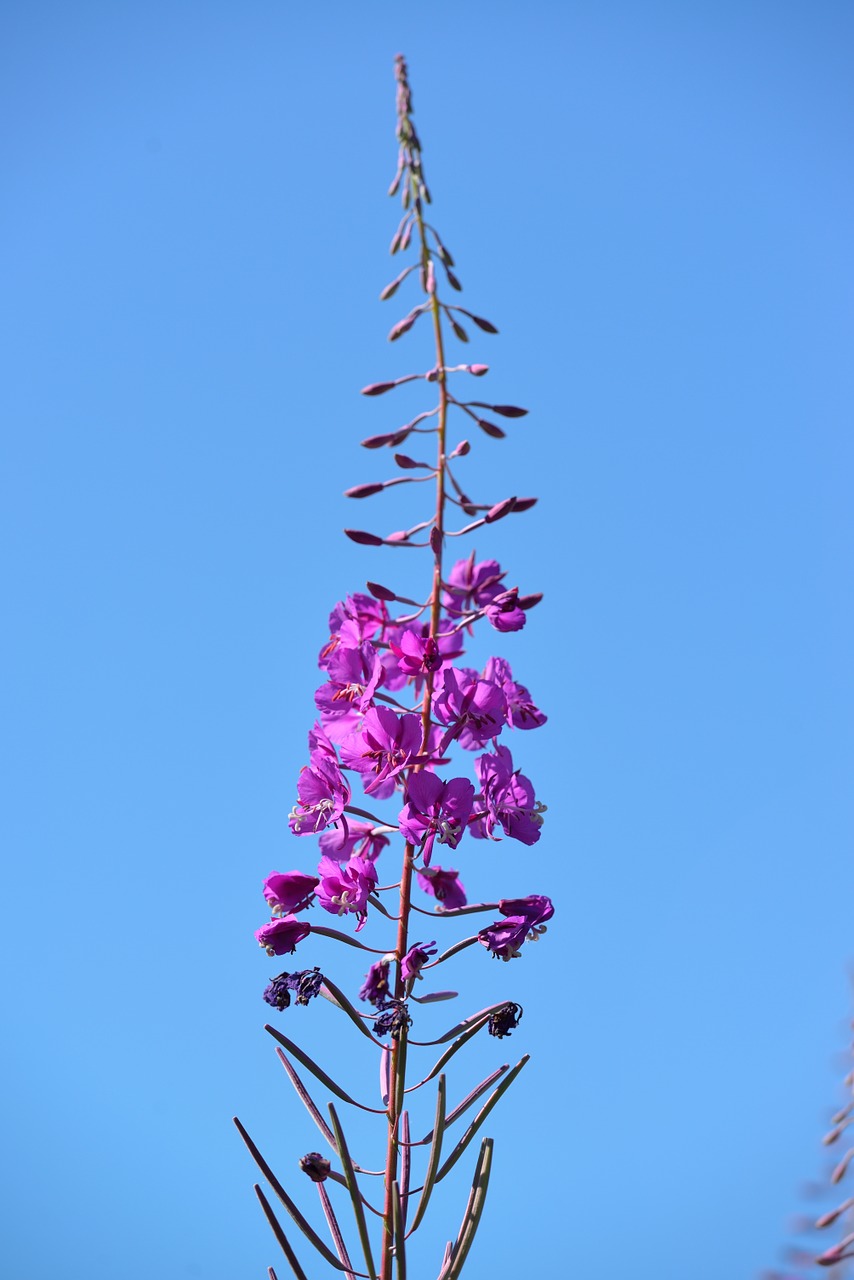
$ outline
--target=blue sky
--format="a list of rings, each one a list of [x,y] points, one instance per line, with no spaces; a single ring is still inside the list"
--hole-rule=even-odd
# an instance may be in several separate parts
[[[747,1280],[778,1261],[803,1184],[826,1168],[819,1138],[840,1095],[851,1006],[851,635],[852,9],[844,3],[367,4],[34,3],[5,10],[3,25],[3,476],[5,876],[7,1266],[23,1280],[264,1275],[277,1250],[252,1198],[253,1169],[229,1123],[235,1111],[303,1197],[293,1159],[315,1144],[264,1033],[260,991],[273,967],[254,945],[263,875],[306,860],[287,830],[330,606],[349,590],[419,570],[342,539],[345,523],[398,528],[411,508],[394,493],[357,508],[341,491],[385,475],[386,458],[357,448],[361,437],[393,428],[415,398],[363,400],[358,388],[429,360],[417,332],[390,348],[384,336],[406,303],[379,303],[397,211],[384,194],[395,163],[392,56],[407,53],[436,222],[458,263],[466,304],[500,327],[464,354],[492,365],[483,397],[530,407],[504,443],[478,439],[466,474],[487,497],[539,493],[540,506],[475,544],[545,602],[501,648],[551,719],[524,743],[524,768],[550,806],[544,837],[533,850],[461,851],[460,872],[474,894],[548,892],[558,911],[543,945],[510,967],[464,953],[453,978],[469,1008],[507,994],[526,1009],[507,1051],[534,1057],[495,1119],[497,1166],[471,1280],[493,1273],[498,1253],[508,1274],[630,1274],[637,1280]],[[311,1007],[285,1028],[330,1062],[352,1053],[331,1010]],[[465,1172],[425,1228],[424,1276],[463,1210]],[[451,1084],[459,1097],[498,1060],[495,1044],[475,1049]]]

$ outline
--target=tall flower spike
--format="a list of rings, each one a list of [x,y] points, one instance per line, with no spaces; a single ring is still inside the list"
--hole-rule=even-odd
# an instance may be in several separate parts
[[[318,1187],[330,1242],[312,1228],[239,1123],[250,1154],[325,1267],[375,1280],[402,1278],[413,1232],[420,1228],[435,1184],[452,1169],[485,1118],[527,1062],[496,1067],[447,1115],[444,1064],[480,1030],[500,1041],[518,1028],[522,1007],[507,999],[441,1030],[427,1006],[455,998],[457,993],[433,982],[438,966],[486,951],[505,960],[530,954],[554,911],[545,895],[512,896],[528,885],[497,886],[490,902],[469,906],[459,870],[431,861],[437,849],[465,871],[466,859],[491,847],[478,842],[508,837],[532,847],[540,838],[545,809],[505,743],[511,732],[539,727],[546,719],[504,657],[492,656],[480,672],[460,664],[474,628],[513,644],[539,594],[522,595],[501,566],[469,545],[449,542],[531,509],[536,499],[471,495],[460,481],[477,450],[453,429],[477,427],[492,440],[507,435],[491,418],[512,422],[527,412],[513,405],[467,400],[469,379],[487,376],[485,362],[449,357],[447,344],[498,332],[492,322],[451,301],[463,289],[452,255],[427,216],[430,201],[405,60],[396,61],[398,165],[390,190],[402,202],[402,216],[391,243],[392,255],[413,255],[379,294],[384,301],[415,292],[389,330],[390,341],[411,344],[432,336],[431,348],[410,374],[366,384],[361,394],[377,399],[410,382],[428,401],[414,417],[362,442],[371,451],[435,437],[435,460],[425,460],[416,444],[393,454],[394,475],[366,478],[345,491],[350,500],[382,503],[385,491],[406,483],[415,500],[408,528],[390,532],[348,528],[346,535],[359,546],[423,549],[424,584],[413,596],[373,580],[335,605],[319,635],[322,681],[314,697],[319,719],[309,731],[309,759],[296,781],[297,801],[287,820],[303,851],[317,838],[317,872],[270,872],[262,886],[272,917],[255,935],[269,957],[315,948],[323,964],[272,977],[262,994],[277,1015],[322,996],[341,1014],[340,1027],[358,1041],[335,1054],[344,1078],[337,1080],[277,1028],[267,1026],[298,1095],[334,1152],[339,1171],[317,1151],[303,1156],[299,1166]],[[380,1206],[373,1205],[335,1109],[339,1102],[378,1115],[386,1143]],[[493,1145],[484,1138],[459,1238],[449,1249],[441,1275],[458,1280],[481,1217]],[[345,1075],[356,1052],[379,1054],[381,1108],[357,1099]],[[338,944],[367,953],[367,970],[358,993],[337,986],[328,950]],[[423,1144],[410,1142],[409,1108],[419,1109],[423,1084],[437,1089],[432,1131]],[[323,1185],[328,1179],[343,1184],[353,1208],[353,1230],[346,1232]],[[292,1064],[294,1059],[336,1100],[327,1123]],[[488,1090],[492,1090],[459,1143],[449,1148],[445,1129]],[[268,1203],[260,1202],[296,1275],[305,1275]],[[496,911],[500,917],[476,932],[461,929],[457,916]],[[413,939],[412,911],[430,915],[433,940]],[[411,1064],[430,1046],[447,1045],[438,1062]],[[425,1034],[416,1042],[409,1034],[415,1018],[425,1018]],[[310,926],[301,915],[312,906],[323,921]],[[448,546],[464,548],[451,566]],[[412,901],[424,892],[433,911]]]

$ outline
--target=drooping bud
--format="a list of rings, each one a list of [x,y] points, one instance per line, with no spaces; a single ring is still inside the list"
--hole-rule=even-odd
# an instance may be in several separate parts
[[[467,313],[472,321],[483,331],[492,334],[498,334],[498,329],[488,320],[470,313]]]
[[[495,424],[480,418],[475,419],[480,428],[489,436],[493,438],[500,439],[506,438],[506,432]]]
[[[485,375],[489,370],[489,366],[482,364],[470,364],[468,367],[468,372],[474,376],[480,377]]]
[[[453,332],[459,341],[467,343],[469,339],[466,331],[454,318],[449,316],[449,318]]]
[[[528,510],[534,506],[538,501],[538,498],[534,497],[528,497],[524,498],[517,498],[514,508],[514,513],[520,513]]]
[[[446,265],[445,268],[448,281],[451,286],[457,291],[462,291],[462,285],[452,270]]]

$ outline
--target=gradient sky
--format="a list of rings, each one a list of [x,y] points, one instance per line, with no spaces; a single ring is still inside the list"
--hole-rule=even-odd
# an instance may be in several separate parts
[[[819,1139],[840,1097],[852,999],[851,402],[854,9],[839,2],[369,3],[33,1],[2,10],[3,465],[2,470],[5,926],[5,1265],[16,1280],[221,1280],[288,1272],[252,1197],[253,1168],[229,1121],[236,1111],[298,1197],[312,1199],[293,1161],[317,1142],[264,1034],[260,990],[275,967],[254,945],[264,875],[311,861],[287,831],[330,606],[348,591],[427,568],[345,542],[343,524],[396,529],[413,509],[393,494],[356,507],[341,490],[389,474],[386,457],[358,449],[361,437],[397,427],[413,398],[364,400],[358,388],[430,361],[418,331],[390,349],[384,336],[407,303],[378,303],[398,210],[384,195],[395,164],[392,56],[407,53],[437,225],[455,256],[468,304],[500,327],[464,354],[492,365],[483,397],[531,408],[503,443],[478,438],[465,475],[485,497],[539,493],[541,505],[475,544],[546,601],[500,648],[551,718],[518,757],[551,809],[538,846],[459,851],[471,897],[544,891],[558,904],[547,939],[510,967],[464,952],[453,975],[461,1013],[505,995],[525,1003],[525,1021],[510,1041],[477,1046],[450,1079],[457,1098],[507,1054],[534,1058],[494,1118],[497,1160],[485,1225],[465,1275],[631,1276],[633,1280],[749,1280],[778,1262],[804,1184],[826,1168]],[[290,1009],[281,1024],[326,1061],[377,1084],[329,1008]],[[414,1276],[431,1277],[463,1210],[465,1170],[425,1226]],[[313,940],[300,957],[357,981],[362,966]]]

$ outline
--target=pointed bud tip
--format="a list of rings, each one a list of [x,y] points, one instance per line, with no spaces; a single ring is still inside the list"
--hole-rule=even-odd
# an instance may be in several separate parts
[[[364,531],[344,528],[344,533],[349,539],[360,545],[377,546],[383,545],[383,539],[371,533]]]

